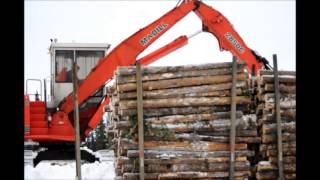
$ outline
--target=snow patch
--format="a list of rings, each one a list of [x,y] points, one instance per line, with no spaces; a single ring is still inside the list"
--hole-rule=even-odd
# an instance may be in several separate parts
[[[76,175],[75,168],[75,161],[63,161],[63,163],[53,163],[49,161],[44,161],[39,163],[35,168],[29,165],[25,165],[25,180],[74,180]],[[108,162],[104,162],[100,163],[96,161],[95,163],[86,163],[81,165],[81,174],[83,180],[109,180],[114,179],[115,175],[113,161]]]

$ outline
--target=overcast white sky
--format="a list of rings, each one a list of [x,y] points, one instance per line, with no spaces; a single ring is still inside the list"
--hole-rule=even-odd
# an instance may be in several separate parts
[[[30,78],[44,78],[49,76],[50,72],[50,58],[48,52],[48,48],[50,45],[50,38],[57,38],[59,42],[100,43],[110,43],[112,49],[129,36],[158,18],[170,10],[177,4],[178,0],[168,1],[158,1],[25,1],[24,33],[25,37],[24,45],[25,79]],[[243,39],[250,48],[258,51],[261,55],[265,57],[272,63],[272,54],[276,53],[278,56],[279,69],[288,70],[295,70],[296,66],[295,59],[296,50],[295,45],[296,41],[295,4],[295,0],[277,1],[273,0],[263,1],[246,1],[217,0],[213,1],[203,1],[226,16]],[[215,37],[208,33],[202,33],[190,40],[188,45],[187,45],[150,65],[169,65],[196,64],[213,62],[231,61],[231,55],[228,51],[220,52],[218,47],[218,43]],[[169,42],[181,35],[189,35],[201,29],[201,21],[192,11],[137,58],[139,58]]]

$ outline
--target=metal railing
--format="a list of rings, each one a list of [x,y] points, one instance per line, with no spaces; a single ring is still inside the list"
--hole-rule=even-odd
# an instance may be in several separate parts
[[[36,95],[40,96],[40,99],[38,100],[42,100],[43,97],[42,92],[42,81],[39,79],[27,79],[26,82],[26,94],[29,95],[34,95],[36,98]],[[40,93],[35,93],[33,94],[28,92],[28,85],[30,81],[35,81],[40,83]]]
[[[50,76],[48,77],[43,80],[44,82],[45,98],[46,101],[49,102],[53,100],[53,92],[52,94],[53,90],[51,84],[52,79],[51,78]],[[49,83],[49,90],[48,88],[47,84],[48,85]]]

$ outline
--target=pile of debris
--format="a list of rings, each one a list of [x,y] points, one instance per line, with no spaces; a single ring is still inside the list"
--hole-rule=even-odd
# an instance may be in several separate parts
[[[230,116],[232,77],[232,63],[217,63],[213,64],[192,65],[169,67],[142,67],[143,106],[144,124],[144,155],[145,179],[201,178],[218,179],[229,178],[229,167],[230,147],[229,143],[230,131]],[[138,129],[137,116],[137,97],[136,66],[119,67],[114,74],[115,83],[108,91],[111,102],[107,108],[110,116],[107,132],[109,136],[113,136],[116,143],[116,157],[115,166],[117,179],[138,179],[139,173]],[[254,152],[248,149],[248,144],[261,142],[257,129],[256,114],[250,114],[251,98],[248,94],[248,76],[244,69],[245,63],[238,62],[238,68],[236,90],[237,97],[236,102],[237,106],[236,119],[237,125],[235,151],[236,158],[235,169],[235,179],[244,179],[251,176],[250,164],[247,158],[254,156]]]
[[[256,177],[258,180],[271,179],[276,179],[278,176],[278,169],[277,165],[278,161],[277,140],[277,130],[275,100],[274,78],[273,71],[262,70],[258,75],[255,82],[257,86],[257,94],[256,98],[257,106],[256,112],[258,120],[259,132],[259,136],[261,136],[262,142],[259,151],[262,161],[258,162]],[[279,71],[279,77],[280,107],[281,120],[283,151],[283,161],[284,175],[285,179],[296,179],[296,112],[296,79],[295,72],[291,71]]]

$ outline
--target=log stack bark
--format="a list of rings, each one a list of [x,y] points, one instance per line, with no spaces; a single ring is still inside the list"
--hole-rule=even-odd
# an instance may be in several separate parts
[[[273,71],[261,70],[256,78],[257,92],[256,98],[257,106],[256,113],[258,120],[258,124],[259,136],[261,136],[262,141],[260,145],[259,153],[261,157],[260,161],[257,165],[257,169],[256,177],[258,180],[277,179],[278,174],[277,163],[278,165],[277,148],[277,130],[275,106],[274,80]],[[295,72],[291,71],[279,71],[279,80],[280,102],[281,125],[282,131],[283,155],[284,173],[285,179],[296,179],[296,91],[295,80],[296,82]]]
[[[168,67],[142,67],[144,126],[144,137],[145,179],[173,179],[177,178],[192,179],[221,179],[228,178],[230,149],[229,145],[231,89],[232,75],[232,63],[222,63]],[[115,84],[107,90],[112,103],[106,108],[111,112],[107,131],[110,136],[114,137],[116,156],[115,167],[117,179],[139,179],[139,160],[137,123],[136,66],[120,67],[114,73]],[[256,114],[249,114],[252,100],[248,93],[248,76],[244,69],[245,64],[239,61],[238,65],[236,98],[237,106],[237,127],[235,151],[236,149],[235,179],[243,179],[251,175],[249,157],[254,156],[254,152],[248,149],[248,143],[260,143],[261,139],[257,134]]]

